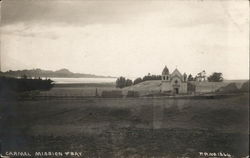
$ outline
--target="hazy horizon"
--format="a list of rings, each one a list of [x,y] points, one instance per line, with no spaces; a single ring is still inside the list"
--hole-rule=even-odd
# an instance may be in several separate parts
[[[222,72],[225,79],[249,79],[249,5],[248,1],[148,1],[140,0],[134,1],[126,0],[122,1],[106,0],[102,1],[56,0],[49,1],[39,0],[34,1],[28,0],[7,0],[2,2],[1,10],[2,14],[1,19],[1,65],[2,71],[40,68],[46,70],[56,70],[64,68],[76,73],[80,73],[110,76],[141,77],[149,73],[157,75],[161,73],[166,64],[171,72],[177,67],[181,72],[194,75],[205,69],[208,75],[214,72]]]
[[[93,75],[106,77],[115,78],[121,77],[125,77],[129,79],[135,80],[135,79],[140,77],[141,78],[142,78],[147,75],[149,74],[145,74],[141,76],[127,76],[123,75],[117,76],[108,76],[100,74],[99,74],[92,73],[88,75]],[[224,78],[222,79],[227,80],[249,80],[249,78],[240,78],[236,79],[230,78],[232,79]],[[74,72],[66,68],[61,68],[64,69],[66,69],[70,71],[71,72],[75,73],[88,74],[86,73],[78,72]],[[18,69],[14,70],[10,69],[13,71],[24,70],[33,70],[31,69]],[[42,70],[49,71],[57,71],[62,69],[51,70],[45,69],[47,70],[43,69],[40,69]],[[191,74],[193,77],[197,75],[198,74],[193,74],[185,72],[183,73],[187,73],[187,75]],[[149,72],[150,75],[161,75],[161,73],[157,74],[154,74]],[[11,70],[7,70],[6,71],[2,71],[2,72],[6,72]],[[212,74],[211,72],[211,74],[207,74],[207,77]],[[69,78],[67,77],[59,77],[62,78]],[[39,69],[41,68],[32,68],[35,69]],[[50,77],[53,78],[59,78],[57,77]],[[86,77],[87,78],[92,78],[90,77]],[[81,78],[81,77],[77,77],[77,78]],[[172,73],[171,70],[170,73]],[[82,78],[86,78],[84,77],[82,77]]]

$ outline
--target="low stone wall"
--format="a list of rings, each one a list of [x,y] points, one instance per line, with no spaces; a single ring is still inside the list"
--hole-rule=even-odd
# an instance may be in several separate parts
[[[228,82],[201,82],[191,81],[190,83],[195,86],[195,93],[205,93],[214,92],[223,87],[229,84]]]

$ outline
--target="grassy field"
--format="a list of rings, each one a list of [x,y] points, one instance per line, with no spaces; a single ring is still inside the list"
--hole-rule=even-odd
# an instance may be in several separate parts
[[[90,83],[86,84],[58,84],[49,91],[41,91],[39,95],[42,96],[46,96],[44,97],[51,96],[82,96],[84,97],[95,96],[97,90],[98,95],[101,95],[104,90],[108,91],[113,90],[121,90],[116,88],[115,87],[115,83]]]
[[[0,110],[1,114],[0,121],[0,136],[3,151],[82,151],[85,157],[138,157],[145,156],[149,157],[158,156],[172,157],[183,156],[197,157],[199,151],[209,152],[226,152],[236,156],[236,157],[248,155],[248,138],[249,134],[248,129],[249,124],[248,112],[249,108],[248,97],[249,94],[244,94],[228,98],[214,99],[193,99],[145,98],[125,98],[117,99],[89,98],[77,100],[72,99],[68,100],[57,100],[53,99],[47,100],[13,101],[0,101]],[[88,92],[89,86],[81,89]]]
[[[153,81],[147,81],[131,86],[120,89],[115,87],[115,83],[103,83],[81,84],[58,84],[49,91],[44,91],[40,92],[39,96],[44,97],[52,97],[50,96],[59,97],[86,97],[95,96],[97,91],[97,95],[101,96],[103,91],[110,91],[115,90],[122,91],[123,95],[127,95],[128,91],[138,91],[140,96],[143,96],[156,93],[160,93],[161,89],[161,81],[159,80],[155,80]],[[204,92],[202,93],[212,92],[231,83],[235,83],[236,86],[239,90],[243,84],[244,83],[248,81],[246,80],[225,80],[225,81],[217,83],[213,82],[193,82],[191,83],[196,85],[197,92]]]

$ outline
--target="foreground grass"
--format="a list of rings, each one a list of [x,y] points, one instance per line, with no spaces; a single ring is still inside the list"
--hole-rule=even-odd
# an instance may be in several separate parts
[[[66,136],[43,136],[45,135],[19,137],[20,145],[17,149],[13,149],[13,146],[9,146],[12,150],[27,151],[33,152],[38,151],[79,151],[83,152],[84,156],[97,157],[123,157],[121,156],[130,157],[135,156],[139,157],[146,156],[150,157],[157,156],[164,156],[173,157],[187,155],[194,157],[198,156],[198,152],[202,151],[209,152],[222,152],[229,153],[237,157],[241,156],[248,155],[248,135],[240,133],[228,133],[212,130],[188,129],[151,129],[129,128],[111,128],[99,134],[85,134]],[[25,139],[25,143],[21,142]]]
[[[126,99],[98,99],[68,100],[57,100],[21,101],[15,102],[5,101],[1,102],[1,124],[0,138],[3,143],[2,150],[55,151],[82,151],[86,156],[97,157],[119,157],[123,156],[127,157],[138,156],[159,156],[174,157],[186,155],[197,156],[199,151],[214,152],[226,152],[236,156],[248,155],[248,111],[249,107],[248,98],[248,94],[229,98],[202,100],[182,99],[156,99],[148,98]]]

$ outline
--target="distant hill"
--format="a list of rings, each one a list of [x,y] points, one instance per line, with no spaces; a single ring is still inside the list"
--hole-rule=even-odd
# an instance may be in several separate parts
[[[116,77],[108,76],[103,76],[91,74],[75,73],[72,72],[67,69],[64,68],[56,71],[46,70],[39,69],[23,70],[18,70],[14,71],[10,70],[5,72],[0,72],[0,76],[15,77],[21,77],[25,75],[28,77],[37,77],[35,78],[41,77],[45,77],[52,78],[50,77],[67,78],[114,78]]]

